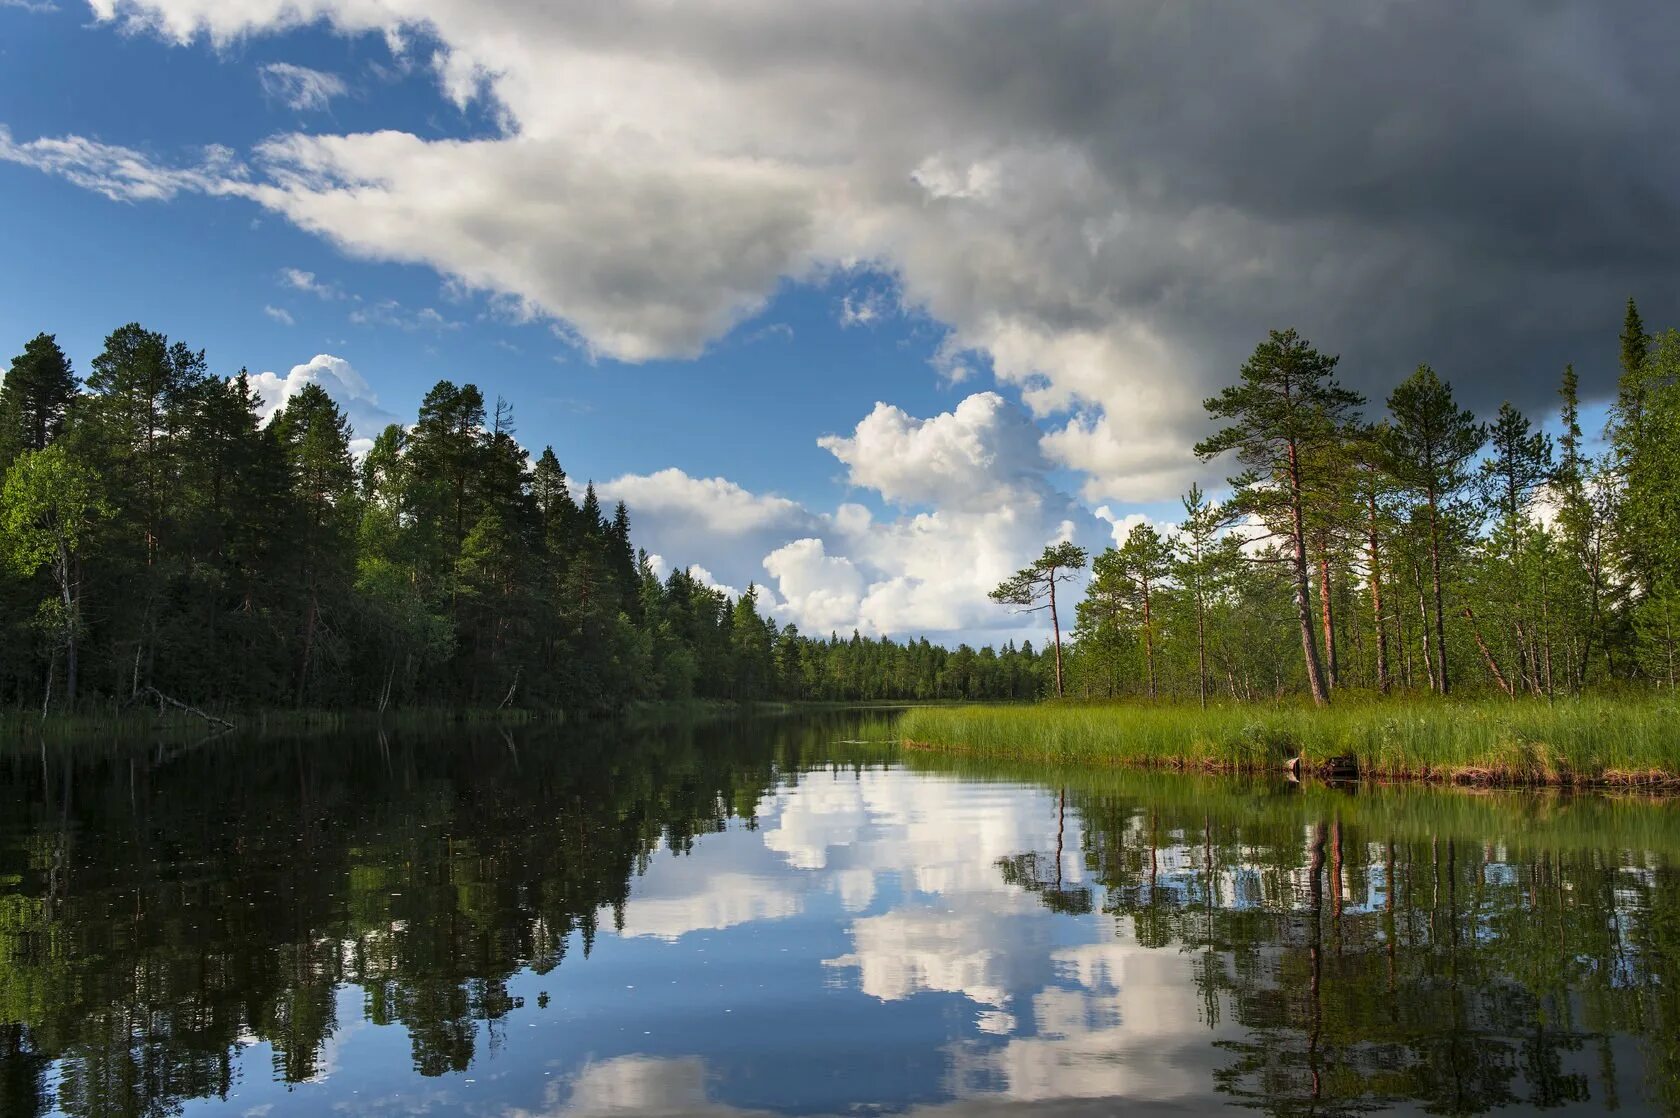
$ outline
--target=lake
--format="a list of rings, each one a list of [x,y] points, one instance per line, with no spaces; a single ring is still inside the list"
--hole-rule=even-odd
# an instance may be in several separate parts
[[[1680,1095],[1680,808],[1649,798],[1275,784],[1133,771],[1009,772],[857,741],[882,735],[880,716],[833,714],[642,731],[438,729],[53,747],[8,743],[0,759],[0,1115],[110,1115],[712,1115],[1204,1113],[1239,1106],[1273,1113],[1676,1112]]]

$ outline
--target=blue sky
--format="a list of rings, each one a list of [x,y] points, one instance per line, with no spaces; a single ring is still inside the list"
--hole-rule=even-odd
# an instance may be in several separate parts
[[[1431,360],[1484,412],[1506,397],[1544,415],[1563,360],[1577,361],[1591,396],[1607,394],[1619,302],[1633,290],[1661,322],[1674,293],[1642,230],[1602,220],[1571,242],[1559,224],[1591,206],[1600,177],[1570,170],[1571,130],[1590,117],[1595,150],[1644,151],[1649,108],[1665,96],[1638,66],[1613,90],[1599,80],[1597,48],[1637,49],[1639,29],[1575,4],[1521,25],[1432,19],[1449,8],[1314,4],[1287,30],[1247,12],[1073,4],[1039,21],[1008,5],[848,6],[601,4],[481,0],[0,0],[0,345],[52,331],[84,372],[107,331],[131,319],[205,349],[219,373],[249,367],[273,398],[316,378],[341,398],[363,434],[412,410],[436,379],[471,381],[515,404],[520,439],[630,503],[639,543],[732,589],[759,583],[771,608],[803,627],[990,641],[1037,631],[984,601],[986,588],[1058,537],[1100,547],[1127,517],[1169,520],[1190,480],[1217,486],[1226,469],[1194,461],[1203,397],[1227,380],[1267,327],[1293,324],[1343,357],[1348,379],[1377,397],[1419,361]],[[1284,75],[1247,48],[1274,38],[1333,44],[1346,65]],[[1442,36],[1510,62],[1507,74],[1430,73]],[[1674,193],[1666,168],[1630,161],[1624,187]],[[1363,86],[1386,75],[1414,100],[1371,100]],[[1545,184],[1513,179],[1529,160],[1548,160]]]

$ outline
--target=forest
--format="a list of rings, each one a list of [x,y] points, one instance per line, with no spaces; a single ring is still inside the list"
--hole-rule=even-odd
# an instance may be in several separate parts
[[[1486,423],[1457,401],[1451,383],[1425,364],[1394,388],[1373,420],[1367,400],[1335,379],[1337,361],[1291,331],[1273,331],[1242,367],[1239,381],[1205,403],[1218,430],[1194,449],[1203,462],[1236,464],[1230,499],[1216,504],[1193,485],[1177,525],[1137,524],[1121,542],[1090,559],[1089,583],[1074,609],[1065,666],[1054,589],[1077,578],[1089,556],[1073,543],[1059,543],[994,591],[994,599],[1021,610],[1048,610],[1056,627],[1050,688],[1069,697],[1249,701],[1303,696],[1323,706],[1336,694],[1539,696],[1627,690],[1674,692],[1680,657],[1680,331],[1649,333],[1630,298],[1620,338],[1620,381],[1603,432],[1585,432],[1576,371],[1562,369],[1554,430],[1507,403]]]
[[[632,542],[627,508],[603,509],[591,483],[578,495],[551,446],[533,461],[515,437],[512,406],[470,385],[441,381],[425,395],[413,425],[389,425],[358,459],[346,415],[318,384],[297,391],[267,422],[247,374],[213,375],[204,352],[132,323],[110,333],[83,381],[50,334],[37,335],[10,364],[0,397],[0,707],[54,712],[111,710],[164,697],[206,709],[387,709],[450,706],[609,714],[648,700],[1029,699],[1042,691],[1042,662],[1029,643],[992,650],[834,635],[811,639],[761,613],[753,588],[734,600],[677,568],[661,579]]]
[[[1048,696],[1244,702],[1302,696],[1324,705],[1337,693],[1540,696],[1611,690],[1675,690],[1680,653],[1680,331],[1648,333],[1631,298],[1620,335],[1620,382],[1603,431],[1586,432],[1574,367],[1561,370],[1556,417],[1529,417],[1507,403],[1485,422],[1426,364],[1394,388],[1373,420],[1370,402],[1335,379],[1338,361],[1292,331],[1273,331],[1207,410],[1218,430],[1193,449],[1204,462],[1237,466],[1223,503],[1192,485],[1178,524],[1143,523],[1094,558],[1072,543],[1056,543],[992,594],[1017,611],[1048,610],[1053,641],[994,649],[848,636],[809,637],[761,612],[755,589],[732,599],[678,567],[661,578],[631,540],[629,509],[603,509],[590,483],[579,498],[551,446],[532,459],[517,439],[511,404],[443,380],[426,393],[413,425],[390,425],[357,457],[347,416],[318,384],[297,392],[268,420],[247,375],[212,375],[203,352],[132,323],[111,333],[83,382],[50,334],[29,340],[0,385],[0,707],[54,711],[119,707],[164,695],[215,709],[467,707],[610,713],[645,700],[1025,700]],[[1083,577],[1086,588],[1065,620],[1055,589]]]

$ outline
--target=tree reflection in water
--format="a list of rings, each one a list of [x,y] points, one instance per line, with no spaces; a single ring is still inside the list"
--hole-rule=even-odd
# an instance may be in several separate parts
[[[1217,1087],[1238,1101],[1279,1114],[1357,1112],[1410,1101],[1432,1112],[1460,1114],[1513,1105],[1536,1109],[1590,1101],[1607,1110],[1618,1106],[1618,1061],[1642,1057],[1653,1102],[1666,1112],[1680,1107],[1680,893],[1672,859],[1680,839],[1677,809],[1658,803],[1390,789],[1278,789],[1186,777],[1131,773],[1092,779],[1070,801],[1084,821],[1082,858],[1094,905],[1145,946],[1194,954],[1203,1010],[1211,1027],[1231,1014],[1242,1035],[1217,1041],[1230,1055],[1216,1074]],[[1052,910],[1068,910],[1067,894],[1048,886],[1032,852],[1001,861],[1002,880],[1039,892]]]
[[[331,1071],[335,1043],[361,1022],[393,1026],[419,1076],[462,1074],[502,1043],[534,976],[595,950],[605,925],[669,945],[695,928],[734,929],[750,958],[753,928],[802,913],[812,931],[812,988],[773,993],[809,1010],[838,983],[870,1006],[912,1007],[917,997],[965,998],[980,1010],[899,1060],[903,1068],[927,1067],[951,1105],[1007,1087],[1017,1103],[1104,1097],[1178,1050],[1126,1030],[1119,993],[1155,982],[1173,1016],[1170,1044],[1197,1043],[1210,1063],[1173,1070],[1232,1102],[1281,1114],[1354,1112],[1402,1103],[1445,1114],[1505,1106],[1680,1109],[1680,810],[1645,800],[1275,787],[1168,774],[996,772],[908,756],[915,772],[882,773],[883,755],[838,743],[865,735],[842,716],[637,734],[546,731],[364,734],[335,740],[223,742],[195,749],[115,746],[0,753],[0,1114],[169,1115],[196,1099],[226,1099],[248,1067],[244,1051],[265,1044],[276,1081],[302,1085]],[[726,827],[789,875],[826,882],[834,910],[793,892],[778,900],[745,870],[683,865],[698,899],[718,901],[697,923],[630,894],[658,851],[687,852]],[[681,1099],[702,1099],[721,1079],[703,1068],[730,1048],[719,1032],[712,1056],[622,1054],[570,1071],[585,1102],[613,1074],[682,1074]],[[916,836],[868,862],[825,855],[917,809]],[[1039,922],[1125,941],[1125,962],[1077,936],[1003,934],[1017,903]],[[940,811],[998,842],[982,853],[941,840]],[[898,956],[938,943],[959,953],[934,981]],[[1045,809],[1056,818],[1027,832],[988,812]],[[992,891],[1000,902],[952,906],[955,882]],[[560,976],[538,985],[562,1013],[573,986]],[[748,834],[772,799],[784,804],[774,829]],[[1081,973],[1077,985],[1042,985],[1044,966]],[[803,820],[785,810],[791,785],[805,788]],[[918,864],[934,853],[950,860],[914,884]],[[872,787],[896,806],[863,805]],[[845,797],[851,766],[869,770]]]

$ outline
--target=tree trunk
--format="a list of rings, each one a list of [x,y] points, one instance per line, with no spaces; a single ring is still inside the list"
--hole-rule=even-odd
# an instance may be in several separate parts
[[[1060,638],[1059,621],[1057,610],[1054,573],[1052,572],[1049,589],[1049,606],[1052,619],[1055,657],[1055,678],[1056,694],[1059,699],[1063,696],[1063,680],[1062,651]]]
[[[1476,624],[1472,608],[1465,606],[1463,613],[1472,626],[1472,635],[1488,669],[1498,684],[1508,697],[1515,698],[1514,688],[1501,671],[1491,651],[1484,640],[1479,628]]]
[[[1444,632],[1444,614],[1440,554],[1438,515],[1436,495],[1432,490],[1429,494],[1430,533],[1430,555],[1432,582],[1439,690],[1442,695],[1447,695],[1450,690],[1447,650]]]
[[[304,626],[303,641],[296,694],[296,706],[301,708],[304,702],[311,663],[318,613],[318,598],[312,586],[306,610]]]
[[[1151,597],[1149,584],[1146,579],[1142,584],[1143,594],[1143,614],[1148,680],[1148,697],[1153,702],[1158,696],[1151,613]]]
[[[1335,639],[1330,566],[1327,546],[1319,550],[1318,562],[1319,570],[1319,595],[1328,680],[1332,689],[1340,685],[1340,679],[1337,644]]]
[[[1382,575],[1378,534],[1376,501],[1374,495],[1367,499],[1369,516],[1367,538],[1369,562],[1369,578],[1376,642],[1376,673],[1379,693],[1386,694],[1390,691],[1387,636],[1384,622],[1382,588]]]
[[[1421,621],[1422,643],[1423,657],[1431,691],[1438,691],[1438,682],[1431,650],[1430,618],[1420,571],[1414,562],[1413,570]]]
[[[78,631],[79,627],[78,604],[75,592],[75,566],[64,541],[60,540],[58,547],[58,562],[61,593],[65,614],[66,671],[66,713],[73,713],[77,697],[78,675]]]
[[[1329,705],[1330,698],[1320,661],[1314,633],[1308,574],[1308,560],[1297,448],[1292,441],[1289,446],[1291,535],[1293,571],[1295,582],[1297,610],[1310,693],[1316,705]]]
[[[1198,666],[1198,684],[1200,705],[1204,710],[1207,705],[1207,674],[1205,624],[1205,606],[1199,586],[1196,600],[1197,608]]]

